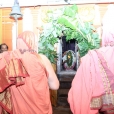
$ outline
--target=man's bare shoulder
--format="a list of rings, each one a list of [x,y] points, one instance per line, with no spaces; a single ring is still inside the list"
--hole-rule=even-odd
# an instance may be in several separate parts
[[[49,61],[49,60],[46,56],[42,54],[38,54],[41,58]]]

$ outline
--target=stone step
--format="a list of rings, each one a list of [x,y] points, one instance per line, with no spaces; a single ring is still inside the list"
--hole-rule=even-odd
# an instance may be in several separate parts
[[[63,106],[68,106],[69,105],[67,100],[68,96],[68,93],[69,89],[59,89],[58,94],[58,105]]]
[[[69,106],[67,99],[67,97],[58,97],[58,102],[56,103],[60,106]]]
[[[59,89],[58,92],[58,97],[62,95],[68,95],[69,89]]]
[[[60,106],[56,107],[53,107],[53,114],[72,114],[70,109],[69,106]]]
[[[74,77],[75,76],[59,76],[59,81],[62,82],[72,82],[72,81]]]
[[[70,89],[71,87],[71,82],[60,82],[60,86],[59,89]]]

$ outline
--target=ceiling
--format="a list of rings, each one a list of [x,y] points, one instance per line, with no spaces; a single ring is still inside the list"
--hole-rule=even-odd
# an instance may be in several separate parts
[[[24,6],[31,6],[46,5],[54,5],[69,4],[77,4],[92,3],[109,3],[114,2],[114,0],[18,0],[19,4],[19,5],[23,7]],[[0,8],[7,7],[12,7],[14,3],[14,0],[0,0]],[[67,1],[69,2],[64,2]]]

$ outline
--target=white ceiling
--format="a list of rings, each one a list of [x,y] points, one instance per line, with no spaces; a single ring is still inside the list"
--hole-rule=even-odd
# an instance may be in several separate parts
[[[71,4],[76,4],[91,3],[105,3],[103,2],[109,3],[114,2],[114,0],[66,0],[69,2],[67,3],[63,0],[18,0],[20,6],[31,6],[46,5],[55,5],[66,4],[70,3]],[[0,5],[1,9],[3,7],[12,7],[14,3],[14,0],[0,0]]]

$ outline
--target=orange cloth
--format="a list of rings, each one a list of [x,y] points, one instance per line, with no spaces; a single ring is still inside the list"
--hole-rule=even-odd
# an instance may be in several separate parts
[[[12,111],[11,95],[9,88],[10,86],[15,85],[16,87],[24,84],[24,81],[23,81],[25,77],[28,77],[29,75],[25,69],[20,59],[19,58],[15,56],[13,52],[6,52],[2,54],[0,54],[0,104],[6,111],[11,113]]]
[[[13,106],[13,114],[52,114],[51,102],[50,101],[50,96],[48,83],[47,74],[43,65],[40,58],[38,58],[35,54],[31,54],[31,52],[26,52],[20,55],[19,54],[16,50],[17,55],[21,57],[22,62],[30,77],[25,78],[24,82],[26,83],[22,86],[18,86],[20,87],[13,86],[10,88],[12,96]],[[36,46],[38,42],[36,43],[35,35],[31,32],[30,31],[26,31],[19,35],[17,44],[17,48],[20,49],[29,49],[37,51]],[[44,62],[45,64],[45,59]]]
[[[24,79],[25,84],[22,86],[20,86],[16,87],[15,85],[10,87],[12,98],[13,110],[13,114],[52,114],[52,111],[50,99],[49,88],[46,74],[44,66],[43,66],[38,58],[34,54],[30,54],[28,51],[21,56],[22,57],[21,59],[25,68],[30,76],[30,77],[25,78],[25,81]]]
[[[57,106],[57,90],[50,90],[50,97],[51,103],[53,106]],[[56,65],[54,64],[52,64],[54,70],[56,73]]]
[[[17,58],[15,59],[20,60],[20,66],[24,68],[25,70],[26,71],[21,70],[21,73],[15,76],[16,77],[23,77],[21,81],[17,80],[17,82],[19,81],[20,83],[14,83],[12,84],[14,85],[10,85],[8,89],[7,89],[9,93],[5,96],[4,94],[3,100],[6,100],[7,105],[8,106],[6,107],[1,104],[0,105],[1,106],[8,112],[11,114],[52,114],[52,109],[50,99],[49,87],[48,82],[48,74],[43,64],[42,63],[44,62],[45,64],[45,59],[43,59],[44,61],[42,62],[41,58],[40,57],[36,52],[37,50],[36,46],[38,42],[37,41],[33,32],[27,31],[26,31],[19,35],[19,36],[17,40],[17,50],[10,52],[6,52],[0,55],[0,56],[4,56],[3,55],[7,58],[4,59],[8,61],[8,62],[12,61],[12,58]],[[5,63],[0,61],[0,69],[5,68]],[[15,74],[19,73],[19,68],[16,67],[16,63],[13,65],[15,66],[15,70],[13,70],[18,72]],[[8,97],[10,101],[8,103],[6,97]],[[9,70],[12,71],[12,67],[9,67]],[[0,106],[0,111],[2,111],[2,113],[0,113],[1,114],[3,113],[2,109]],[[26,75],[27,76],[22,75],[23,71]],[[12,80],[15,82],[16,82],[15,80],[11,78],[11,82]],[[10,82],[9,78],[6,79]],[[3,93],[0,93],[1,97]],[[10,109],[7,110],[7,107]],[[1,60],[3,60],[2,57],[1,58]],[[23,84],[24,85],[19,85],[21,84]],[[6,93],[8,92],[6,91],[5,91]],[[2,86],[1,84],[0,87]],[[4,55],[6,54],[6,56]],[[47,63],[46,65],[48,65]],[[15,84],[19,84],[17,85]],[[4,64],[1,64],[2,63]]]

